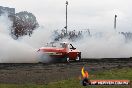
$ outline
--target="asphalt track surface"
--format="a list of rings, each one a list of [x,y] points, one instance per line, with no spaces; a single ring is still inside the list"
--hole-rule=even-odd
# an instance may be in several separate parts
[[[21,84],[46,84],[50,82],[54,82],[62,80],[65,80],[73,77],[78,78],[81,74],[81,68],[84,66],[86,70],[91,71],[107,70],[114,68],[131,67],[132,67],[132,58],[105,58],[103,59],[83,59],[79,62],[61,63],[51,63],[47,64],[43,63],[10,63],[0,64],[0,83],[4,83]]]

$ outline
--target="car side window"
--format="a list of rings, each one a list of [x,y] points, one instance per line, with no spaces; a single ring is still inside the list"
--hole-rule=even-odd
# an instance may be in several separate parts
[[[70,49],[72,49],[71,43],[69,46]]]
[[[76,49],[71,43],[70,45],[70,49]]]

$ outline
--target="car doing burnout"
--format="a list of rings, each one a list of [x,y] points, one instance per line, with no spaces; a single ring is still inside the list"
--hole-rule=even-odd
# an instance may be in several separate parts
[[[42,58],[46,56],[49,56],[45,58],[48,58],[46,59],[50,58],[50,62],[51,61],[57,62],[55,61],[59,62],[57,61],[61,62],[65,62],[68,61],[66,62],[73,61],[79,61],[81,58],[81,52],[74,47],[73,46],[72,44],[69,44],[65,42],[61,43],[58,45],[53,42],[50,43],[45,46],[47,47],[42,47],[37,51],[40,52],[44,55],[41,55],[41,59]]]

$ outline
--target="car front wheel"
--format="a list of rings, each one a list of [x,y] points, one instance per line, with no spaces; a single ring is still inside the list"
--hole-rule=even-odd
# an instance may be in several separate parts
[[[80,61],[81,59],[81,53],[79,54],[78,55],[76,59],[76,61]]]
[[[67,57],[67,62],[71,62],[69,60],[69,57]]]

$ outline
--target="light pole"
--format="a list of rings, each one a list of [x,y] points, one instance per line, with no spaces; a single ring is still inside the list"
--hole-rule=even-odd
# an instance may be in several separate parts
[[[66,31],[66,35],[67,33],[67,11],[68,1],[66,1],[66,25],[65,27]]]
[[[115,15],[114,20],[114,29],[116,29],[116,24],[117,18],[116,20],[117,16],[118,15]]]

